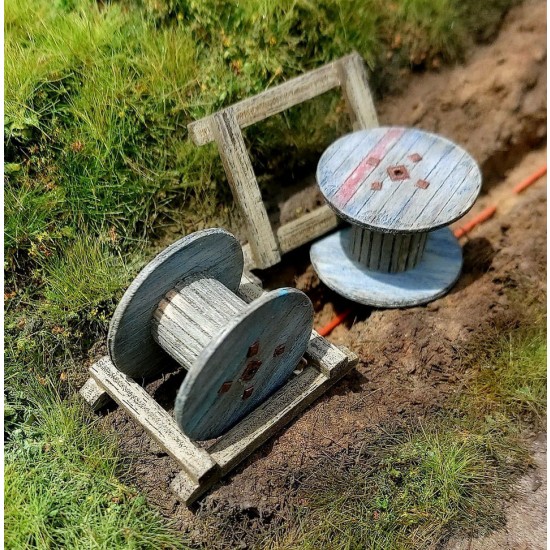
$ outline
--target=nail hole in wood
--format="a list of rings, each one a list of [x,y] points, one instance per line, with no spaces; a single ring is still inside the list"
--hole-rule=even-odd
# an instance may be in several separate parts
[[[250,346],[247,353],[247,357],[251,357],[257,354],[259,350],[259,341],[256,341]]]
[[[401,165],[396,166],[392,166],[387,169],[387,173],[392,181],[401,181],[409,178],[409,173],[405,166]]]
[[[372,182],[371,187],[372,190],[377,191],[381,190],[382,188],[382,183],[379,181],[374,181],[376,182]]]
[[[285,350],[285,346],[286,345],[282,344],[278,346],[277,346],[274,351],[273,353],[273,357],[277,357],[283,354]]]

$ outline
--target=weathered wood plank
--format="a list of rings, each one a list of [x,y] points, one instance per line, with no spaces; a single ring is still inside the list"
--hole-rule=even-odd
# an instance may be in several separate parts
[[[353,133],[336,141],[323,154],[319,162],[317,178],[321,191],[336,213],[348,221],[374,231],[393,233],[420,232],[429,231],[450,223],[470,208],[481,186],[481,176],[475,161],[460,147],[442,136],[412,128],[380,127]]]
[[[266,268],[272,266],[280,261],[279,249],[264,206],[261,195],[241,131],[236,118],[234,108],[229,108],[214,115],[211,119],[212,134],[217,144],[224,168],[235,199],[245,220],[248,232],[248,238],[255,262],[259,268]]]
[[[328,378],[313,367],[306,367],[302,373],[291,380],[270,399],[258,407],[242,421],[215,443],[209,450],[212,456],[220,466],[222,472],[226,473],[268,439],[297,415],[304,410],[323,393],[340,377],[350,370],[354,366],[346,360],[346,368],[340,370],[338,377]]]
[[[328,205],[324,205],[280,227],[277,232],[280,249],[283,254],[293,250],[303,245],[337,227],[339,220],[335,213],[332,211]]]
[[[110,396],[162,446],[181,466],[189,476],[192,481],[199,483],[215,473],[217,465],[207,452],[182,433],[172,418],[140,385],[117,369],[108,357],[104,357],[90,367],[90,373],[99,386],[108,392]]]
[[[342,60],[338,60],[302,75],[296,77],[252,97],[243,100],[230,107],[235,113],[237,124],[242,128],[246,127],[324,93],[340,85],[340,76],[338,70],[338,65]],[[200,146],[213,141],[215,137],[212,131],[212,118],[216,115],[210,115],[188,125],[189,135],[193,143]]]
[[[370,270],[390,273],[394,273],[415,267],[421,259],[425,246],[427,233],[406,234],[402,233],[383,233],[371,231],[352,224],[350,235],[350,252],[353,258]]]
[[[104,389],[99,386],[93,378],[89,378],[85,384],[81,388],[79,392],[85,401],[89,404],[93,411],[98,411],[112,401],[111,397],[109,395]]]
[[[365,129],[378,126],[378,121],[374,105],[368,83],[367,74],[363,60],[356,51],[350,55],[343,58],[339,61],[339,69],[341,77],[341,85],[351,119],[352,125],[354,130]]]
[[[218,474],[209,478],[207,482],[199,483],[193,481],[185,471],[180,471],[170,483],[170,488],[185,505],[189,506],[198,498],[208,490],[213,484],[219,480],[222,475]]]
[[[165,249],[143,268],[128,288],[118,305],[111,320],[107,340],[109,355],[118,369],[134,378],[147,377],[161,372],[171,359],[162,351],[154,340],[151,330],[152,319],[155,311],[168,292],[180,281],[200,273],[218,280],[229,289],[234,291],[238,288],[244,265],[242,250],[240,244],[234,236],[222,229],[212,228],[196,232],[180,239]]]
[[[329,378],[337,375],[340,369],[345,367],[350,357],[356,357],[353,353],[348,350],[343,351],[333,344],[321,336],[314,330],[312,330],[305,355],[306,359],[312,363],[319,371]],[[248,275],[244,274],[241,279],[241,284],[237,293],[245,302],[249,303],[259,298],[265,291],[260,287]]]
[[[289,252],[327,233],[338,226],[342,222],[331,209],[328,205],[324,205],[298,218],[279,227],[277,231],[277,239],[279,243],[279,248],[281,255]],[[245,266],[249,269],[257,269],[259,266],[255,263],[251,249],[249,244],[244,244],[243,251]]]
[[[174,412],[179,426],[190,437],[203,440],[217,437],[230,428],[284,384],[294,371],[305,351],[311,334],[313,318],[313,309],[310,299],[302,292],[293,288],[281,288],[263,294],[229,319],[223,328],[202,351],[183,381],[177,395]],[[197,281],[195,291],[207,292],[209,281]]]

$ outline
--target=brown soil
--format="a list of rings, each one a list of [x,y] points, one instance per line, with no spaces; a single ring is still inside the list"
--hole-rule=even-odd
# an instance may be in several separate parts
[[[497,200],[501,206],[495,218],[474,230],[464,242],[464,270],[457,286],[446,296],[429,305],[403,310],[374,310],[353,304],[353,317],[333,331],[330,339],[355,351],[361,357],[358,367],[283,431],[258,450],[200,502],[200,515],[178,503],[168,487],[179,468],[157,445],[118,408],[107,413],[101,421],[119,434],[122,452],[133,459],[132,471],[136,484],[153,505],[200,541],[206,538],[202,517],[223,518],[244,516],[265,522],[281,513],[293,498],[295,482],[299,473],[314,466],[322,457],[331,456],[353,445],[358,433],[400,419],[426,416],[441,407],[449,396],[459,392],[470,372],[460,363],[463,351],[475,337],[505,325],[515,314],[506,289],[529,285],[535,293],[546,293],[546,177],[519,196],[510,195],[511,187],[547,161],[543,145],[546,133],[546,6],[542,0],[530,0],[510,12],[495,43],[476,50],[465,65],[409,78],[403,95],[388,97],[377,105],[381,123],[412,125],[444,134],[467,148],[481,164],[486,182],[485,192],[469,215],[474,215],[486,204]],[[315,326],[320,326],[349,304],[321,284],[309,263],[307,247],[288,255],[280,266],[259,274],[267,288],[287,283],[307,292],[316,307]],[[172,374],[147,387],[168,409],[181,377]],[[317,201],[316,191],[304,191],[298,202],[284,204],[283,214]],[[226,543],[233,548],[238,541],[238,533]],[[524,540],[529,541],[529,528],[523,530]],[[541,517],[531,517],[531,523],[541,523]]]

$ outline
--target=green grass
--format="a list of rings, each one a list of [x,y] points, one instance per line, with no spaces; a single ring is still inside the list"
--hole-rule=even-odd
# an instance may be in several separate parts
[[[486,356],[481,355],[480,363],[478,370],[466,396],[467,402],[471,404],[479,414],[501,415],[514,421],[538,427],[545,426],[547,394],[547,375],[546,362],[547,354],[546,321],[544,315],[533,312],[530,307],[527,315],[531,314],[531,324],[507,331],[504,335],[497,336],[493,344],[488,346],[486,341]]]
[[[169,527],[158,513],[151,511],[143,498],[121,481],[122,463],[118,455],[116,440],[101,432],[77,402],[61,400],[54,389],[42,387],[34,380],[27,387],[33,411],[26,419],[11,426],[10,438],[6,444],[4,489],[5,515],[4,535],[6,549],[21,549],[80,548],[85,549],[169,549],[184,548],[183,538]]]
[[[132,3],[99,3],[89,0],[73,0],[55,3],[7,0],[5,8],[5,134],[8,175],[6,186],[8,222],[5,247],[8,265],[23,263],[22,257],[44,246],[43,235],[60,246],[82,229],[93,236],[113,226],[124,239],[158,234],[174,219],[188,218],[183,227],[228,216],[227,207],[219,208],[230,197],[215,147],[194,148],[187,141],[186,125],[193,120],[357,48],[374,72],[374,87],[386,86],[375,77],[391,79],[383,70],[391,53],[393,67],[437,59],[452,60],[458,58],[469,40],[464,4],[455,0],[400,0],[389,5],[379,0],[359,3],[329,0],[317,3],[287,1],[273,4],[260,0],[226,4],[214,0],[198,3],[185,0],[146,1],[141,8]],[[342,128],[342,104],[329,96],[246,132],[255,151],[257,172],[266,185],[283,149],[286,169],[312,161]],[[499,5],[487,11],[502,13],[506,6]],[[314,120],[317,131],[309,132]]]
[[[509,447],[506,453],[499,453],[502,449],[491,444],[496,432],[483,434],[455,418],[418,425],[404,430],[393,430],[374,439],[367,439],[363,445],[344,460],[328,461],[318,466],[298,492],[299,498],[306,504],[297,509],[293,527],[282,532],[266,547],[280,550],[288,548],[312,549],[329,547],[336,549],[364,548],[381,549],[434,547],[452,533],[475,534],[502,525],[502,514],[496,502],[509,494],[509,479],[503,471],[510,469],[510,460],[516,463],[525,456],[517,446]]]
[[[131,279],[131,273],[121,256],[107,244],[91,239],[87,236],[78,236],[61,255],[61,252],[45,263],[43,277],[45,282],[44,293],[44,300],[41,305],[51,315],[64,319],[84,314],[88,318],[98,317],[100,310],[109,312],[117,305],[114,301],[120,288],[127,285]],[[111,232],[112,240],[116,240],[116,234]],[[104,315],[103,320],[108,321]]]

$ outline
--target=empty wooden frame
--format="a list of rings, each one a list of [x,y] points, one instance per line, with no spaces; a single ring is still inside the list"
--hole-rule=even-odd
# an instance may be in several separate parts
[[[368,84],[366,71],[362,58],[356,51],[347,56],[246,99],[218,112],[192,123],[188,127],[189,135],[193,143],[200,146],[215,141],[235,200],[245,221],[248,231],[248,245],[244,250],[248,269],[258,268],[262,269],[278,264],[282,255],[324,234],[337,226],[339,220],[328,205],[324,205],[280,227],[275,233],[272,229],[242,134],[242,129],[340,86],[354,130],[378,126],[377,116]]]

